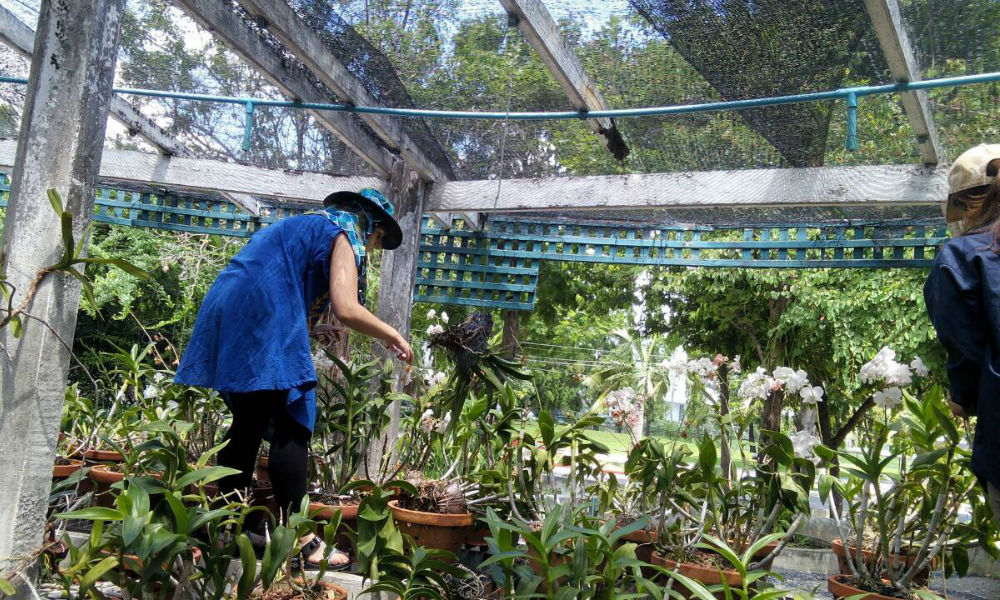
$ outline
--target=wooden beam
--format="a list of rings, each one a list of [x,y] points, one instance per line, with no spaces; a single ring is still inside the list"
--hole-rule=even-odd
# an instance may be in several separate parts
[[[947,195],[947,169],[910,165],[798,168],[692,172],[504,180],[497,200],[497,181],[461,181],[435,185],[425,207],[427,211],[484,212],[498,212],[522,212],[564,210],[633,210],[649,208],[681,208],[878,205],[931,205],[943,202]]]
[[[34,45],[35,31],[10,11],[2,6],[0,6],[0,42],[9,47],[22,57],[30,60]]]
[[[194,155],[185,144],[163,129],[154,121],[146,116],[135,106],[118,96],[114,96],[111,100],[109,111],[110,116],[123,125],[131,132],[140,136],[164,154],[182,157],[190,157]],[[30,60],[33,52],[35,31],[6,9],[0,6],[0,41],[13,49],[23,57]],[[222,194],[229,200],[255,216],[259,216],[261,203],[250,195],[244,194]]]
[[[499,0],[506,11],[517,19],[518,27],[562,88],[574,109],[587,111],[604,110],[608,108],[599,90],[587,74],[577,56],[565,41],[556,23],[541,0]],[[623,160],[630,152],[612,118],[588,119],[591,130],[603,137],[608,148],[617,160]]]
[[[277,38],[317,77],[342,101],[357,105],[378,106],[382,104],[348,68],[326,46],[321,38],[295,11],[285,0],[239,0],[240,5],[266,25],[267,30]],[[360,116],[388,146],[398,151],[402,159],[411,166],[427,181],[442,181],[453,179],[453,174],[445,172],[427,156],[422,148],[408,136],[398,120],[383,115],[361,114]]]
[[[318,173],[268,169],[218,161],[166,156],[127,150],[104,148],[100,176],[102,181],[180,190],[237,194],[250,194],[275,200],[318,204],[328,194],[339,190],[356,191],[368,186],[385,191],[387,182],[377,177],[341,177]],[[14,164],[17,141],[0,139],[0,167],[9,170]]]
[[[463,221],[467,229],[474,231],[482,231],[483,221],[481,213],[475,212],[461,212],[456,215],[464,220]]]
[[[898,82],[912,82],[921,80],[919,67],[903,25],[897,0],[865,0],[866,8],[876,32],[883,52],[894,80]],[[930,165],[938,164],[942,158],[942,152],[926,91],[904,92],[901,98],[906,115],[917,137],[923,163]]]
[[[226,43],[228,47],[260,72],[285,95],[295,100],[322,103],[333,103],[339,101],[328,90],[310,80],[308,72],[299,64],[291,59],[279,48],[269,43],[239,15],[235,13],[227,0],[175,0],[176,4],[203,26]],[[376,137],[362,126],[353,115],[347,113],[309,110],[319,123],[331,131],[381,175],[387,178],[391,175],[393,158]]]
[[[452,218],[450,213],[437,212],[429,213],[430,218],[442,229],[446,230],[451,228],[452,222]]]
[[[111,101],[109,114],[132,132],[141,136],[165,154],[187,156],[191,154],[183,144],[141,113],[137,108],[116,95]],[[0,6],[0,40],[23,57],[30,60],[33,53],[35,33],[33,29],[21,21],[11,12]]]
[[[504,180],[498,200],[496,180],[440,182],[432,187],[424,206],[426,213],[450,213],[479,222],[479,213],[569,210],[635,210],[651,208],[735,208],[739,207],[937,205],[947,196],[947,166],[929,167],[917,165],[881,165],[871,166],[764,169]],[[105,181],[170,189],[255,195],[281,202],[319,203],[329,192],[370,187],[387,191],[386,181],[376,177],[346,177],[315,173],[261,168],[213,160],[171,157],[126,150],[105,149],[100,178]],[[15,160],[16,140],[0,140],[0,168],[9,171]]]

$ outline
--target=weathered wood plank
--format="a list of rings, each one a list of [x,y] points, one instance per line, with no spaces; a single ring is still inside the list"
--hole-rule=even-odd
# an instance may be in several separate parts
[[[450,213],[433,212],[429,215],[432,220],[436,223],[443,229],[450,229],[452,224],[452,218]]]
[[[382,253],[378,302],[375,314],[398,331],[406,339],[410,339],[411,318],[414,301],[414,288],[417,276],[417,262],[420,252],[420,235],[427,189],[431,184],[422,180],[416,171],[400,160],[395,166],[390,182],[389,196],[395,207],[395,215],[403,233],[403,242],[397,249]],[[392,452],[400,431],[400,400],[393,400],[390,410],[391,422],[381,443],[369,445],[366,464],[367,474],[375,473],[383,458],[383,452]],[[395,391],[401,391],[405,383],[404,364],[393,357],[396,369],[394,387]],[[388,358],[388,352],[381,350],[381,354]]]
[[[111,100],[109,114],[131,132],[138,135],[165,154],[183,157],[194,156],[185,144],[160,127],[156,122],[146,116],[135,106],[118,96],[114,96]],[[25,58],[31,59],[35,32],[4,7],[0,7],[0,42],[6,44]],[[256,216],[260,215],[260,202],[248,194],[223,194],[227,199]]]
[[[0,42],[9,47],[24,58],[30,59],[34,44],[35,31],[19,19],[10,11],[2,6],[0,6]]]
[[[720,207],[930,205],[942,202],[947,197],[947,169],[915,165],[887,165],[883,166],[835,167],[690,172],[504,180],[498,200],[496,181],[457,181],[434,186],[425,208],[429,211],[486,212],[499,212],[525,212],[563,209],[582,210],[632,210],[646,208],[703,208]]]
[[[230,49],[259,71],[286,96],[299,101],[322,103],[333,103],[339,101],[329,91],[312,82],[301,65],[293,61],[278,48],[270,44],[237,14],[232,9],[227,0],[175,0],[176,4],[203,26],[224,41]],[[387,178],[391,175],[392,157],[373,134],[365,129],[348,113],[309,110],[319,123],[331,131],[380,174]]]
[[[898,82],[912,82],[921,80],[919,67],[901,19],[899,7],[897,0],[865,0],[866,8],[877,34],[882,50],[894,79]],[[901,95],[904,110],[917,137],[920,148],[922,161],[926,164],[937,164],[943,157],[932,113],[925,90],[911,92],[906,92]]]
[[[249,12],[266,22],[267,30],[277,38],[317,77],[344,102],[367,106],[378,106],[383,104],[371,94],[364,85],[324,44],[321,38],[295,12],[284,0],[239,0],[240,4]],[[390,147],[398,151],[401,157],[428,181],[444,181],[452,178],[427,157],[422,149],[406,134],[399,121],[385,116],[366,113],[359,115]]]
[[[139,135],[166,154],[189,157],[190,153],[184,145],[139,111],[136,107],[116,95],[111,100],[110,115],[131,131]],[[35,32],[31,27],[21,21],[11,12],[0,6],[0,41],[14,50],[24,58],[31,59],[34,45]]]
[[[472,231],[482,231],[483,221],[480,213],[476,212],[462,212],[457,214],[457,216],[463,219],[466,227]]]
[[[376,177],[340,177],[318,173],[275,170],[218,161],[166,156],[125,150],[107,149],[103,151],[100,175],[101,180],[180,190],[189,190],[236,194],[251,194],[280,201],[304,201],[308,203],[317,203],[330,193],[341,190],[355,191],[367,187],[385,190],[385,181]],[[10,169],[14,163],[17,142],[10,140],[0,140],[0,168]]]
[[[575,53],[566,43],[556,23],[541,0],[499,0],[506,11],[517,19],[518,26],[525,38],[538,53],[543,62],[564,91],[574,109],[587,111],[604,110],[608,108],[598,88],[587,74]],[[612,118],[588,119],[591,129],[603,137],[608,148],[617,160],[622,160],[630,153]]]

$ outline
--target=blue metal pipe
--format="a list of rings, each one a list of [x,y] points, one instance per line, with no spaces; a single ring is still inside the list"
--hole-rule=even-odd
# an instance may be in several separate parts
[[[242,147],[245,152],[249,152],[251,148],[251,140],[253,124],[253,115],[255,106],[255,102],[249,100],[245,105],[244,137]]]
[[[847,132],[845,144],[845,149],[849,151],[854,151],[858,149],[859,145],[857,131],[857,110],[858,102],[857,95],[851,91],[846,98],[847,112]]]
[[[152,97],[236,104],[319,110],[407,117],[499,120],[553,120],[658,116],[745,109],[796,103],[846,99],[852,94],[859,98],[864,96],[895,93],[944,87],[952,87],[1000,81],[1000,71],[980,74],[871,86],[863,86],[800,94],[695,104],[595,111],[527,112],[464,111],[398,108],[327,103],[315,103],[257,98],[236,97],[131,88],[114,88],[115,93]],[[0,76],[0,82],[26,84],[28,79],[14,77]]]

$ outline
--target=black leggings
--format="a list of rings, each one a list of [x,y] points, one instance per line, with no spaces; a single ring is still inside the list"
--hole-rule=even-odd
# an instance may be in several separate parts
[[[270,445],[268,469],[275,499],[285,519],[290,512],[297,511],[307,488],[307,473],[308,451],[311,432],[288,415],[286,407],[287,390],[261,391],[230,395],[233,418],[233,422],[225,437],[229,443],[218,453],[218,461],[220,465],[237,469],[241,473],[223,478],[219,482],[220,492],[225,493],[250,487],[260,445],[269,424],[273,424],[273,435]]]

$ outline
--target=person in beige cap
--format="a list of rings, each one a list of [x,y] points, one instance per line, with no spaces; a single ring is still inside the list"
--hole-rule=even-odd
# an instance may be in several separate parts
[[[949,195],[944,210],[953,237],[939,252],[924,287],[924,295],[929,317],[947,354],[947,373],[950,385],[950,407],[958,418],[977,416],[976,432],[972,454],[972,469],[986,488],[996,520],[1000,525],[1000,144],[982,144],[966,151],[956,159],[949,172]]]

